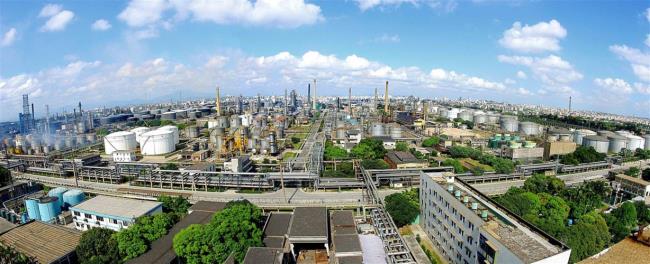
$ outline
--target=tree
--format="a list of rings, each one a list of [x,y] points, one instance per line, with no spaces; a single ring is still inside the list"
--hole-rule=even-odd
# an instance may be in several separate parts
[[[419,205],[417,201],[412,201],[409,196],[403,193],[395,193],[390,195],[386,196],[385,201],[386,205],[386,209],[397,226],[400,227],[409,224],[414,221],[419,213]]]
[[[535,193],[548,193],[553,195],[557,194],[564,189],[564,182],[561,180],[553,176],[547,176],[543,174],[536,174],[524,181],[524,185],[523,189]]]
[[[607,154],[600,153],[596,151],[593,147],[579,146],[574,152],[560,157],[560,162],[563,164],[572,165],[576,165],[580,163],[585,163],[596,162],[604,160]]]
[[[185,260],[187,264],[210,263],[222,263],[232,252],[237,262],[242,262],[248,248],[262,246],[262,231],[259,227],[262,219],[262,212],[258,207],[246,201],[237,201],[228,203],[226,208],[216,213],[210,223],[203,225],[192,225],[178,233],[173,240],[173,248],[177,255]]]
[[[634,203],[636,210],[637,216],[637,220],[639,225],[645,225],[649,223],[650,223],[650,208],[647,207],[643,201],[636,201]]]
[[[578,220],[576,224],[568,228],[560,237],[571,249],[570,263],[576,263],[603,250],[610,240],[610,236],[607,225],[602,216],[595,212],[590,212],[589,214],[585,214]]]
[[[424,140],[422,143],[422,147],[432,147],[438,144],[440,140],[438,137],[434,136],[433,136],[429,138]]]
[[[407,143],[403,142],[397,142],[395,148],[396,151],[407,151],[409,150],[408,145]]]
[[[362,160],[361,162],[361,166],[365,169],[387,169],[390,167],[384,160],[378,159],[369,159],[367,160]]]
[[[457,173],[464,173],[465,171],[465,169],[458,160],[450,158],[442,162],[441,165],[446,166],[450,166],[454,168],[454,172]]]
[[[294,144],[298,144],[301,140],[300,138],[296,137],[291,137],[291,142]]]
[[[168,213],[174,213],[178,215],[182,215],[186,214],[188,210],[191,205],[187,199],[181,196],[175,196],[173,197],[171,196],[162,195],[158,197],[157,201],[162,203],[163,212]]]
[[[624,174],[633,177],[637,177],[637,179],[640,175],[640,169],[637,167],[630,167],[629,169],[624,172]]]
[[[153,216],[144,216],[137,219],[135,224],[131,225],[129,228],[122,230],[115,235],[118,244],[118,248],[123,260],[127,260],[132,259],[146,252],[152,242],[165,235],[175,222],[175,219],[171,214],[161,213]]]
[[[510,188],[506,193],[506,194],[496,200],[500,203],[500,204],[507,208],[514,213],[526,219],[529,219],[537,216],[542,205],[540,198],[535,194],[531,192],[526,192],[519,188]]]
[[[0,167],[0,187],[7,185],[9,185],[11,182],[11,172],[7,169],[1,166]]]
[[[355,157],[363,159],[382,159],[387,152],[383,145],[383,143],[381,140],[374,138],[365,138],[360,141],[360,143],[353,147],[350,153]]]
[[[348,156],[348,152],[344,149],[340,147],[336,146],[335,146],[329,141],[326,142],[324,153],[324,158],[327,160],[340,159],[347,158]]]
[[[577,219],[582,215],[598,209],[603,202],[609,195],[611,193],[611,189],[605,182],[599,181],[590,181],[592,182],[587,182],[577,187],[564,189],[560,192],[560,196],[568,203],[571,208],[571,212],[570,214],[573,219]]]
[[[637,215],[636,208],[634,204],[630,202],[623,202],[621,206],[613,210],[610,214],[606,214],[605,218],[610,229],[610,233],[613,235],[612,242],[616,243],[631,234],[632,229],[636,227],[637,221]]]
[[[76,253],[81,264],[98,264],[121,263],[121,258],[118,249],[118,245],[114,235],[116,232],[112,230],[104,228],[93,228],[83,233],[76,249]]]
[[[39,262],[34,258],[21,253],[11,246],[0,243],[0,263],[17,264],[36,264]]]
[[[556,236],[563,232],[565,228],[566,219],[568,219],[570,208],[562,198],[545,193],[540,193],[539,196],[541,202],[541,206],[537,216],[530,216],[526,219],[551,235]]]

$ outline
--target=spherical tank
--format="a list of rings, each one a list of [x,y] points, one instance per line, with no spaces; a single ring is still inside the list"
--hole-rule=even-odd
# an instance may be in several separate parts
[[[85,193],[80,190],[75,189],[67,191],[63,195],[63,200],[66,207],[70,207],[75,206],[79,204],[85,200]]]
[[[178,127],[171,125],[167,125],[169,126],[163,126],[157,129],[158,130],[168,130],[173,132],[174,138],[174,143],[177,144],[179,143],[179,132]]]
[[[109,155],[116,151],[130,151],[136,149],[137,145],[136,137],[134,132],[126,131],[122,131],[118,132],[114,132],[104,137],[104,143],[105,153]]]
[[[141,135],[144,133],[151,131],[152,129],[148,127],[139,127],[135,128],[130,130],[130,131],[135,133],[136,140],[139,144],[141,141]]]
[[[27,210],[28,215],[30,219],[39,220],[40,220],[40,214],[38,205],[38,201],[37,199],[27,198],[29,199],[25,199],[25,206]]]
[[[141,136],[141,143],[140,141],[141,153],[144,155],[160,155],[172,152],[175,150],[174,131],[170,130],[163,130],[160,129],[144,133]]]
[[[161,120],[175,120],[176,118],[176,113],[174,112],[166,112],[161,114]]]
[[[58,197],[44,197],[38,200],[38,207],[41,221],[48,222],[54,219],[59,215],[61,211],[61,207],[59,206]]]
[[[57,203],[59,207],[63,207],[64,206],[63,201],[64,203],[63,197],[64,193],[68,191],[66,188],[60,187],[56,187],[48,192],[48,196],[52,197],[56,197],[58,198]]]
[[[627,147],[627,138],[623,136],[613,134],[606,137],[609,139],[609,152],[618,153],[623,149]]]
[[[609,148],[609,140],[605,137],[600,136],[596,135],[587,135],[589,136],[584,136],[582,140],[582,145],[588,147],[593,147],[597,152],[602,153],[607,153]]]
[[[383,124],[379,123],[376,123],[372,125],[371,130],[371,136],[376,137],[384,136],[385,134],[385,128]]]

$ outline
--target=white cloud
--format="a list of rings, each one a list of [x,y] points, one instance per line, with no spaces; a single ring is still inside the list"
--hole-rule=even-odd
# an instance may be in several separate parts
[[[111,28],[112,27],[110,23],[106,20],[102,19],[98,19],[100,20],[96,20],[92,25],[91,28],[96,31],[105,31]]]
[[[604,79],[596,78],[593,83],[609,92],[616,93],[630,94],[634,92],[634,90],[630,84],[629,84],[625,81],[621,79],[615,78],[606,78]]]
[[[525,73],[522,71],[517,71],[516,76],[517,74],[517,78],[522,79],[527,79],[527,77],[526,73]]]
[[[503,47],[520,52],[532,53],[548,51],[559,51],[561,48],[559,44],[559,40],[565,38],[567,34],[567,32],[557,20],[552,20],[548,22],[541,22],[531,26],[527,25],[522,26],[521,22],[515,22],[512,27],[504,32],[502,38],[498,41]]]
[[[124,10],[118,15],[118,19],[122,20],[130,26],[134,27],[138,27],[158,22],[161,18],[164,11],[169,8],[169,3],[165,0],[132,0]]]
[[[370,62],[366,59],[362,57],[359,57],[353,54],[345,58],[345,64],[346,68],[351,69],[357,70],[367,68],[370,64]]]
[[[363,11],[374,8],[374,7],[385,6],[398,6],[405,3],[416,5],[418,4],[418,0],[356,0],[357,3],[359,8]]]
[[[383,35],[375,39],[376,42],[387,43],[399,43],[401,40],[398,34],[393,35],[383,34]]]
[[[75,15],[72,11],[67,10],[63,10],[61,5],[48,4],[42,8],[39,17],[49,17],[45,24],[41,27],[41,31],[60,31],[64,30],[67,25],[71,22]]]
[[[576,71],[570,63],[555,55],[550,55],[546,57],[513,56],[499,55],[497,59],[501,62],[515,65],[519,65],[528,67],[535,77],[541,81],[545,85],[548,90],[565,93],[572,93],[575,91],[569,86],[572,82],[577,81],[583,78],[583,75]]]
[[[650,84],[646,83],[635,83],[634,86],[637,92],[640,93],[650,95]]]
[[[3,46],[9,46],[13,44],[16,38],[16,29],[14,28],[10,28],[3,36],[0,42],[0,45]]]
[[[529,90],[524,88],[521,88],[521,87],[517,89],[516,92],[521,95],[530,95],[534,94]]]
[[[637,49],[629,47],[625,45],[613,45],[609,49],[614,53],[625,60],[629,62],[635,75],[641,80],[648,82],[650,82],[650,52],[643,52]]]
[[[644,43],[646,46],[650,47],[650,34],[647,34]]]
[[[404,4],[409,4],[413,6],[418,7],[422,4],[426,5],[433,9],[439,9],[445,12],[450,12],[454,11],[458,4],[456,0],[355,0],[358,6],[361,11],[366,11],[370,9],[377,8],[382,10],[386,8],[393,7],[398,7]]]

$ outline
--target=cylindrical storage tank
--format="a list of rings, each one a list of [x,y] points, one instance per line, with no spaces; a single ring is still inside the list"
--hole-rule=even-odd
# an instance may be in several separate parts
[[[448,118],[449,112],[449,110],[444,108],[442,109],[440,109],[438,113],[440,117],[447,118]]]
[[[285,138],[285,127],[283,126],[278,126],[276,129],[276,133],[279,139],[280,138]]]
[[[597,132],[597,135],[605,137],[612,135],[615,135],[615,133],[611,131],[605,130],[601,130]]]
[[[521,122],[519,125],[519,131],[525,135],[535,135],[539,134],[539,125],[533,122]]]
[[[139,127],[135,128],[130,130],[130,131],[135,133],[136,140],[139,144],[141,141],[141,135],[144,133],[151,131],[152,129],[148,127]]]
[[[49,222],[54,219],[59,215],[61,211],[61,207],[59,206],[58,197],[44,197],[38,200],[38,205],[40,216],[41,221],[45,222]]]
[[[200,133],[200,130],[198,126],[188,126],[186,129],[186,133],[189,138],[195,138],[199,137]]]
[[[81,121],[76,124],[76,129],[78,134],[82,134],[87,132],[86,126],[85,122]]]
[[[576,144],[581,145],[582,145],[584,136],[597,135],[597,133],[593,131],[584,129],[578,129],[580,130],[575,130],[573,133],[573,140]]]
[[[188,112],[188,118],[191,119],[196,119],[200,117],[201,112],[195,111],[192,111]]]
[[[499,122],[500,116],[497,114],[489,114],[487,117],[487,119],[488,123],[493,124],[498,124]]]
[[[174,112],[166,112],[161,114],[161,118],[159,119],[164,120],[175,120],[176,118],[176,113]]]
[[[383,124],[379,123],[376,123],[372,125],[371,130],[371,136],[376,137],[384,136],[385,134],[385,129]]]
[[[75,137],[73,136],[67,136],[65,139],[65,147],[68,148],[73,148],[75,145]]]
[[[55,140],[54,145],[54,149],[58,151],[62,150],[65,147],[63,138],[59,137],[58,136]]]
[[[39,200],[30,198],[25,200],[25,205],[29,218],[35,220],[39,220],[41,219],[38,205],[38,201]]]
[[[630,150],[634,151],[639,148],[643,149],[644,147],[645,139],[641,137],[635,135],[631,133],[628,133],[624,134],[618,134],[627,138],[627,143],[626,147]]]
[[[553,142],[558,141],[558,137],[553,135],[549,135],[547,138],[548,143],[549,142]]]
[[[218,126],[217,120],[210,119],[209,121],[208,119],[207,125],[208,123],[208,128],[210,129],[214,128]]]
[[[390,135],[393,139],[402,138],[402,128],[399,126],[393,126],[395,127],[391,127]]]
[[[477,124],[482,124],[487,123],[488,118],[487,117],[485,114],[476,114],[478,115],[474,115],[473,120],[474,123]]]
[[[559,140],[563,142],[570,142],[571,140],[571,136],[569,135],[560,135]]]
[[[448,119],[452,120],[458,117],[459,113],[460,113],[460,109],[456,108],[453,108],[448,111],[447,116]]]
[[[67,193],[67,189],[62,187],[57,187],[53,189],[52,189],[48,192],[48,196],[52,197],[56,197],[58,198],[57,202],[59,207],[63,207],[64,206],[63,201],[64,203],[63,196],[66,191]]]
[[[76,145],[79,146],[85,145],[87,143],[85,139],[86,139],[85,135],[81,134],[78,134],[76,137]]]
[[[175,150],[174,131],[170,130],[165,130],[160,129],[144,133],[141,136],[141,140],[140,144],[141,148],[141,153],[144,155],[160,155],[172,152]]]
[[[516,148],[520,148],[522,147],[522,143],[520,142],[514,141],[510,141],[509,143],[509,147],[511,148],[518,149]]]
[[[79,204],[85,200],[85,193],[80,190],[74,189],[68,191],[63,194],[63,198],[64,204],[66,207],[70,207],[75,206]]]
[[[86,141],[90,143],[94,143],[96,141],[96,137],[94,133],[87,133],[89,134],[85,134],[86,140]]]
[[[532,148],[536,147],[536,143],[533,141],[526,141],[524,145],[525,148]]]
[[[609,148],[609,140],[605,137],[600,136],[596,135],[591,135],[587,136],[584,136],[582,140],[582,146],[593,147],[597,152],[602,153],[607,153]]]
[[[463,111],[458,114],[458,117],[465,121],[472,121],[473,119],[473,113],[470,111]]]
[[[134,132],[126,131],[122,131],[118,132],[114,132],[104,137],[104,143],[105,153],[109,155],[116,151],[131,151],[136,149],[137,145],[136,137]]]
[[[618,153],[623,149],[627,147],[627,138],[623,136],[613,134],[606,137],[609,139],[609,152]]]
[[[644,145],[644,149],[646,150],[650,150],[650,134],[647,134],[643,136],[644,140],[645,140]]]
[[[173,132],[174,134],[174,143],[177,144],[179,143],[179,132],[178,127],[170,125],[166,126],[163,126],[157,129],[160,130],[168,130]]]
[[[517,120],[516,119],[506,118],[502,118],[500,121],[500,128],[505,131],[510,132],[514,132],[518,131],[518,126],[519,124]]]

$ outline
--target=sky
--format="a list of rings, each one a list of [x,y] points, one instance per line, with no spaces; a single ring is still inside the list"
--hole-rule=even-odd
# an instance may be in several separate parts
[[[650,1],[530,1],[376,0],[320,1],[298,0],[228,0],[36,1],[0,0],[0,121],[16,120],[21,108],[21,94],[28,94],[38,117],[44,116],[46,103],[52,112],[72,109],[79,101],[88,108],[144,102],[166,102],[193,98],[214,96],[215,86],[220,86],[224,95],[279,95],[292,88],[304,96],[308,82],[317,78],[318,95],[345,96],[350,86],[354,95],[371,95],[377,88],[382,95],[384,82],[389,81],[390,95],[411,95],[427,98],[467,98],[566,107],[571,96],[574,109],[650,117]]]

